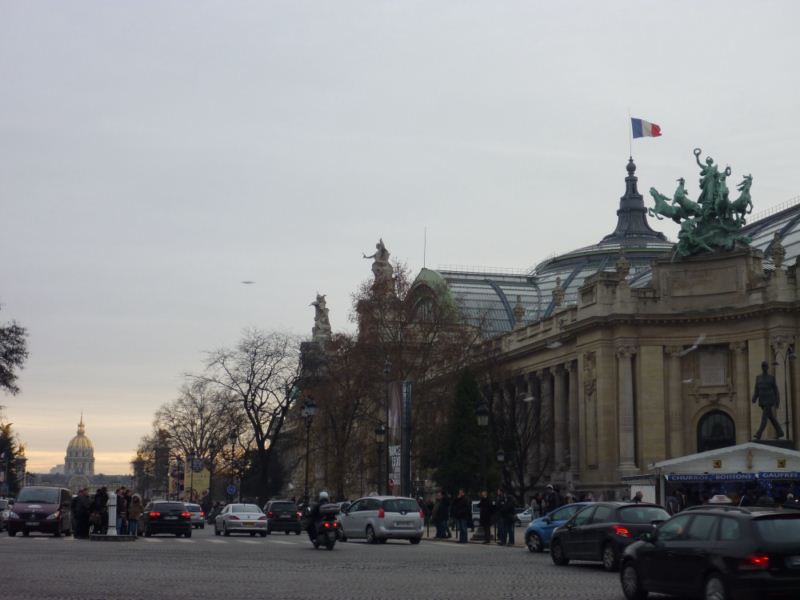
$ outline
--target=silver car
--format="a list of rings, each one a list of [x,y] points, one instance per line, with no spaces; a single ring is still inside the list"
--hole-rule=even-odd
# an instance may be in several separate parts
[[[200,505],[192,503],[185,503],[187,511],[191,513],[191,522],[193,528],[197,528],[204,529],[205,521],[205,514]]]
[[[352,539],[363,538],[369,543],[384,543],[389,539],[407,539],[413,544],[418,544],[421,540],[424,528],[424,517],[416,499],[392,496],[373,496],[356,500],[348,508],[343,511],[339,517],[345,539]]]
[[[253,504],[236,504],[228,504],[217,516],[214,523],[215,535],[222,535],[228,536],[233,532],[249,533],[251,537],[258,534],[264,537],[267,535],[267,517],[257,505]]]

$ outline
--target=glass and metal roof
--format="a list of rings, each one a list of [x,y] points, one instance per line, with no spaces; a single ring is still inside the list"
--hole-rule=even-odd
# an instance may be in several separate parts
[[[628,280],[632,287],[647,287],[651,282],[653,260],[670,254],[674,244],[662,234],[650,228],[643,199],[637,188],[636,166],[631,158],[627,166],[626,188],[617,212],[618,221],[615,230],[597,243],[546,259],[527,271],[444,267],[433,271],[425,269],[417,280],[434,278],[444,283],[468,323],[481,329],[485,337],[493,337],[513,330],[516,322],[515,307],[518,303],[524,310],[522,323],[532,323],[549,316],[555,308],[553,293],[558,283],[564,291],[563,305],[576,304],[578,291],[588,277],[600,271],[614,271],[622,253],[631,265]],[[744,228],[744,232],[752,237],[752,245],[765,252],[764,268],[771,269],[770,251],[775,232],[779,232],[786,250],[785,263],[793,262],[800,254],[800,197],[780,211],[759,217]]]

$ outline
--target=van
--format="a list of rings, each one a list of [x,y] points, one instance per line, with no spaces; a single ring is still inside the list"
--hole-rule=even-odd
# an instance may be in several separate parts
[[[13,537],[19,531],[26,537],[33,531],[52,534],[56,537],[71,533],[72,522],[71,507],[72,494],[68,489],[42,486],[30,486],[22,489],[10,510],[7,525],[9,535]]]

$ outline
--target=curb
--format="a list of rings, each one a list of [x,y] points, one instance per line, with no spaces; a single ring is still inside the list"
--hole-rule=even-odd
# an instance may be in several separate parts
[[[113,542],[133,542],[137,541],[137,536],[127,535],[118,535],[96,534],[91,534],[89,537],[90,541]]]

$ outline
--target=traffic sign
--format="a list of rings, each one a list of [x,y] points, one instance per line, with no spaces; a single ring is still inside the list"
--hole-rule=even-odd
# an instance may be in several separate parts
[[[237,491],[237,487],[233,484],[229,484],[226,489],[227,494],[233,496],[231,495],[235,495]]]

